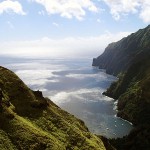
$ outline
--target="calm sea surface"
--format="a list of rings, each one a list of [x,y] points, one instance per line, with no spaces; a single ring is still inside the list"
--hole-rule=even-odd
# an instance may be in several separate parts
[[[94,133],[103,135],[110,138],[115,137],[121,137],[129,133],[132,128],[131,124],[121,118],[115,117],[116,113],[115,101],[108,97],[102,95],[102,92],[104,92],[116,78],[113,76],[107,74],[102,70],[100,70],[91,66],[92,60],[87,58],[88,59],[65,59],[61,58],[57,59],[20,59],[0,58],[0,65],[4,66],[14,71],[31,89],[35,90],[39,90],[43,91],[44,95],[50,98],[54,102],[62,108],[69,112],[73,114],[77,117],[83,120],[88,127],[90,131]]]

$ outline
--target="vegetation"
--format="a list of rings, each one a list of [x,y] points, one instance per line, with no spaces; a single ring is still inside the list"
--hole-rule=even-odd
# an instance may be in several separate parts
[[[140,125],[142,126],[138,126],[133,129],[129,135],[122,138],[112,139],[108,141],[118,149],[116,150],[131,150],[129,149],[134,150],[149,150],[149,148],[150,142],[149,144],[150,138],[150,126],[148,125]]]
[[[118,100],[118,113],[117,115],[131,122],[135,125],[135,129],[127,136],[121,139],[115,139],[110,142],[119,150],[124,150],[128,149],[128,150],[132,149],[141,150],[148,150],[150,146],[150,88],[150,25],[144,29],[140,29],[140,30],[119,41],[120,42],[113,43],[108,46],[103,54],[93,61],[93,65],[99,66],[101,68],[106,69],[107,72],[111,74],[118,75],[118,81],[114,82],[107,90],[104,94]]]
[[[122,72],[124,72],[137,60],[140,55],[137,56],[137,54],[141,53],[141,55],[142,55],[149,51],[150,47],[149,48],[150,42],[150,25],[145,28],[146,29],[141,29],[135,33],[133,33],[127,37],[120,40],[120,41],[109,44],[106,48],[103,54],[93,59],[93,66],[97,66],[101,69],[106,69],[106,72],[110,74],[117,75]],[[143,51],[144,53],[142,53]]]
[[[0,149],[3,150],[47,150],[78,150],[76,149],[83,150],[105,150],[104,144],[100,138],[93,134],[89,132],[87,128],[84,124],[84,122],[76,118],[72,115],[63,110],[56,105],[50,100],[48,98],[44,98],[40,91],[33,91],[28,88],[15,74],[6,68],[0,67]]]
[[[149,124],[150,122],[150,54],[146,52],[146,55],[143,55],[139,60],[136,60],[136,63],[133,63],[120,79],[116,82],[111,85],[109,89],[105,92],[105,94],[112,97],[116,99],[118,99],[118,116],[120,116],[130,121],[135,125],[143,124],[145,123]],[[137,54],[140,55],[142,54]]]

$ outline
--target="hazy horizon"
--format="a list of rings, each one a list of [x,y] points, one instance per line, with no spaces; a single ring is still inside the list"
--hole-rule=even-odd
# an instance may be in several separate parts
[[[133,32],[137,31],[138,29],[146,27],[150,22],[150,6],[148,0],[133,0],[135,1],[127,0],[75,0],[71,1],[67,0],[62,1],[56,0],[48,1],[50,0],[14,0],[16,1],[8,0],[4,0],[0,2],[0,22],[1,20],[0,29],[0,56],[18,57],[25,58],[34,58],[57,57],[81,57],[95,57],[101,54],[109,43],[117,41]]]

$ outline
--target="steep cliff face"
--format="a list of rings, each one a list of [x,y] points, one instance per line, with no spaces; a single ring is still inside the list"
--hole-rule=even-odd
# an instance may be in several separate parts
[[[84,124],[84,122],[76,118],[72,115],[64,111],[57,106],[50,100],[48,98],[44,98],[40,91],[33,91],[28,88],[15,74],[6,68],[0,67],[0,149],[7,150],[18,150],[16,149],[23,150],[46,150],[44,149],[53,150],[70,150],[74,149],[87,150],[106,150],[101,139],[89,132],[87,128]]]
[[[121,117],[130,121],[134,124],[136,125],[143,124],[149,124],[150,122],[150,55],[145,55],[145,56],[135,63],[132,64],[126,72],[121,76],[117,82],[113,83],[110,87],[105,93],[107,95],[112,97],[116,99],[118,99],[118,116],[122,116]]]
[[[131,122],[135,125],[135,129],[126,137],[122,139],[114,140],[114,144],[117,148],[121,150],[130,149],[143,149],[148,150],[150,146],[150,134],[146,133],[150,131],[150,25],[144,29],[140,29],[140,30],[123,39],[118,42],[110,44],[102,55],[97,58],[93,60],[93,66],[98,66],[99,68],[106,69],[106,72],[111,74],[118,75],[118,81],[114,82],[107,90],[104,94],[118,100],[118,113],[117,115]]]
[[[106,49],[103,54],[93,61],[93,65],[106,70],[108,73],[118,75],[119,79],[117,82],[113,83],[110,87],[105,93],[107,95],[114,98],[119,100],[118,103],[118,116],[120,116],[136,124],[147,122],[150,118],[150,99],[149,94],[150,88],[149,84],[150,80],[150,26],[149,26],[144,29],[141,29],[135,33],[132,34],[125,38],[124,38],[118,42],[110,44]]]
[[[134,62],[137,55],[138,54],[142,51],[147,52],[145,51],[150,51],[150,24],[147,28],[143,29],[141,29],[135,33],[133,33],[127,37],[117,42],[109,44],[106,48],[103,54],[98,57],[93,59],[93,66],[97,66],[102,69],[106,69],[106,71],[107,73],[117,75],[118,73],[126,71],[133,62]]]

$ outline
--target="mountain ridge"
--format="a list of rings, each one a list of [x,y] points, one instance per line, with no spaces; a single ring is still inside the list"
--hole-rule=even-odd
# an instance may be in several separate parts
[[[124,38],[117,42],[110,44],[105,50],[103,54],[93,59],[93,66],[97,66],[101,69],[105,69],[107,73],[118,76],[118,81],[111,84],[111,85],[104,94],[117,100],[118,100],[118,111],[117,116],[121,117],[133,123],[135,128],[131,132],[129,135],[121,139],[112,140],[112,144],[119,150],[134,149],[139,150],[143,149],[148,150],[150,146],[150,135],[148,134],[150,130],[150,71],[150,25],[145,28],[137,31],[138,32],[133,33],[127,37]]]
[[[101,69],[105,69],[107,73],[111,74],[116,75],[121,72],[123,72],[128,69],[128,68],[132,62],[133,62],[136,55],[136,54],[140,53],[141,49],[150,49],[150,47],[148,47],[150,44],[149,37],[150,39],[150,25],[148,25],[145,29],[141,29],[134,33],[124,38],[117,42],[114,42],[108,45],[102,55],[98,56],[98,57],[93,59],[93,63],[92,64],[93,66],[97,66]]]
[[[94,150],[105,150],[105,147],[101,139],[95,135],[89,132],[88,128],[85,126],[84,122],[76,118],[72,115],[68,113],[60,108],[49,99],[43,97],[42,92],[38,91],[33,91],[26,86],[23,81],[19,79],[17,75],[16,75],[11,71],[3,67],[0,67],[0,149],[5,150],[50,150],[50,149],[55,150],[71,150],[76,149],[85,150],[89,149]]]

